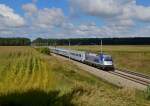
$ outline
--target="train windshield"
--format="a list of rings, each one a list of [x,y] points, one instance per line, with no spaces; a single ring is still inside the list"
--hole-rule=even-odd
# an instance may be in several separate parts
[[[104,61],[112,61],[112,58],[110,57],[106,57],[105,56]]]

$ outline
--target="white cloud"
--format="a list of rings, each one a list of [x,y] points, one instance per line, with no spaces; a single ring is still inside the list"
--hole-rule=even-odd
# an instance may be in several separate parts
[[[135,13],[135,18],[136,18],[143,21],[149,21],[150,23],[150,7],[139,6],[135,6],[135,11],[134,15]]]
[[[32,0],[33,4],[34,3],[38,2],[38,0]]]
[[[81,18],[87,18],[88,22],[82,21],[84,19],[81,19],[80,21],[80,17],[75,17],[77,18],[75,19],[71,19],[72,17],[67,16],[66,17],[61,8],[52,7],[50,8],[40,8],[40,9],[37,7],[35,2],[30,3],[22,5],[22,9],[24,10],[24,17],[22,17],[14,12],[14,10],[9,7],[5,5],[0,4],[0,36],[2,35],[6,36],[11,35],[13,36],[16,35],[34,38],[39,37],[64,38],[87,37],[119,37],[142,36],[149,36],[150,31],[150,27],[145,27],[144,31],[143,28],[136,24],[141,22],[144,27],[145,23],[150,24],[150,7],[141,6],[136,4],[136,0],[69,0],[70,6],[72,13],[76,14],[77,13],[82,16],[82,15],[85,17],[81,17]],[[101,19],[105,22],[100,25],[97,24],[97,19],[101,20]],[[96,17],[96,21],[94,20],[90,17],[88,16]]]
[[[34,5],[36,4],[29,3],[31,4],[26,4],[22,6],[22,7],[25,11],[27,15],[26,17],[28,21],[31,21],[28,23],[34,27],[45,28],[50,28],[54,26],[58,26],[62,24],[64,20],[65,17],[62,10],[59,8],[51,8],[37,9],[38,8]]]
[[[0,27],[7,27],[5,26],[10,27],[16,27],[23,26],[25,23],[24,18],[15,13],[14,10],[7,6],[3,4],[0,4]]]
[[[137,19],[141,21],[150,21],[150,7],[141,6],[136,4],[136,0],[70,0],[71,7],[71,11],[73,11],[73,13],[81,11],[88,15],[93,16],[95,16],[103,18],[108,18],[112,19],[113,18],[117,18],[118,20],[118,17],[126,18],[125,22],[126,20],[127,22],[127,18],[133,19],[131,18]]]
[[[92,28],[89,26],[82,25],[77,28],[73,29],[76,30],[73,32],[78,32],[78,34],[84,35],[84,34],[88,36],[89,35],[93,36],[92,35],[100,37],[121,37],[140,36],[146,35],[144,36],[150,36],[150,35],[142,33],[141,32],[145,32],[145,33],[149,32],[148,30],[144,31],[140,30],[140,33],[138,34],[137,35],[139,29],[135,28],[137,27],[137,23],[146,22],[150,23],[150,7],[147,7],[139,5],[136,2],[136,0],[70,0],[70,10],[73,15],[79,14],[82,15],[91,16],[99,18],[100,20],[103,19],[105,23],[104,25],[100,27],[96,26],[93,28]]]
[[[28,15],[31,15],[38,11],[37,6],[36,8],[35,4],[29,3],[28,4],[24,4],[22,7],[24,11],[26,11]]]
[[[150,37],[150,25],[144,25],[146,26],[141,26],[143,27],[136,29],[139,31],[135,31],[134,34],[135,36],[142,37],[146,37],[144,36],[149,37]]]
[[[114,0],[70,0],[71,8],[73,12],[80,11],[84,12],[89,15],[101,17],[108,17],[113,16],[119,14],[121,10],[118,9],[120,5],[119,6],[118,2],[114,2]]]
[[[37,8],[35,4],[26,4],[21,7],[25,10],[25,15],[27,22],[28,27],[24,30],[28,31],[26,32],[32,34],[32,35],[36,35],[36,37],[39,36],[43,36],[47,37],[49,35],[54,33],[56,28],[58,28],[62,27],[65,22],[65,16],[62,10],[63,9],[52,7],[53,8],[49,8],[37,9]]]
[[[37,12],[34,24],[45,27],[54,26],[58,26],[62,24],[64,20],[64,15],[61,9],[59,8],[54,8],[48,9],[50,8],[45,8],[42,10],[40,10]]]

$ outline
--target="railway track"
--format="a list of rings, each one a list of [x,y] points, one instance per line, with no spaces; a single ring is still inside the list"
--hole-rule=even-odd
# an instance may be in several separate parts
[[[150,85],[150,78],[147,76],[143,75],[139,73],[138,74],[135,72],[137,74],[134,74],[134,72],[127,72],[121,71],[116,69],[115,71],[104,71],[104,72],[98,68],[96,67],[94,67],[90,65],[84,63],[80,64],[78,63],[82,63],[81,62],[74,60],[71,59],[71,61],[75,62],[73,63],[84,69],[88,72],[107,81],[118,86],[123,87],[129,87],[141,90],[143,90],[147,89],[147,86]],[[69,59],[63,56],[59,55],[58,55],[54,53],[53,55],[59,58],[66,59],[68,60]],[[111,75],[115,76],[117,77],[112,77]],[[93,67],[93,69],[91,68]]]
[[[131,74],[141,77],[146,78],[144,79],[149,79],[150,81],[150,76],[140,73],[136,72],[130,71],[124,69],[120,69],[118,68],[116,69],[130,74]]]
[[[128,71],[122,71],[117,70],[113,71],[109,71],[109,73],[113,74],[126,79],[133,81],[137,83],[139,83],[143,85],[148,86],[150,85],[150,78],[149,77],[139,73]]]
[[[119,71],[122,69],[117,69],[114,71],[108,71],[108,73],[121,77],[125,79],[133,81],[133,82],[141,84],[145,86],[149,86],[150,84],[150,77],[146,75],[139,73],[125,70]],[[98,67],[91,66],[93,67],[99,69]],[[87,64],[85,64],[90,66],[92,65]],[[74,61],[76,61],[75,59]],[[80,62],[79,60],[78,62]]]
[[[137,83],[141,84],[145,86],[149,86],[150,84],[150,77],[145,75],[133,72],[125,70],[121,71],[117,69],[114,71],[109,71],[109,73],[123,78],[126,79],[130,80]],[[95,63],[93,66],[93,63],[90,63],[90,66],[97,68],[98,68]],[[64,54],[64,51],[62,49],[63,53],[61,53],[60,51],[59,55],[62,54],[63,54],[65,55],[67,54]],[[74,56],[75,60],[76,62],[78,59],[77,60]],[[82,62],[80,60],[79,58],[79,62]],[[56,52],[57,53],[59,50],[56,51]],[[73,59],[71,58],[69,57],[69,59]],[[85,61],[84,63],[86,64]],[[89,65],[88,63],[87,65]]]

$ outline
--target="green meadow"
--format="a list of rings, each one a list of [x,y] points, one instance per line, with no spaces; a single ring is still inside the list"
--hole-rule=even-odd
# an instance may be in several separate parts
[[[119,88],[89,74],[84,71],[75,65],[68,61],[61,60],[58,58],[48,55],[42,54],[37,50],[33,48],[29,47],[0,47],[0,106],[13,106],[17,105],[22,106],[149,106],[150,102],[146,95],[147,92],[139,91],[133,89],[123,88]],[[120,55],[124,55],[124,52],[120,51]],[[79,47],[83,50],[86,50],[82,47]],[[117,52],[113,51],[112,50],[112,54]]]

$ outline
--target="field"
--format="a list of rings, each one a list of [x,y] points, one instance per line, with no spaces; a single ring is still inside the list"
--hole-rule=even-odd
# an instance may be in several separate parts
[[[110,46],[103,46],[103,51],[104,53],[112,55],[113,59],[114,59],[114,63],[117,68],[126,69],[130,70],[135,71],[149,75],[150,75],[150,46],[147,45],[143,46],[139,45],[135,46],[127,45],[129,46],[121,46],[123,45],[117,46],[112,46],[108,45]],[[90,52],[99,53],[100,53],[100,45],[95,45],[97,46],[71,46],[71,49],[81,50]],[[69,48],[68,46],[64,46],[62,47]]]
[[[29,47],[0,47],[0,105],[5,106],[13,105],[26,106],[150,106],[150,101],[145,98],[145,92],[138,91],[131,89],[123,88],[119,88],[107,83],[102,80],[95,77],[85,72],[78,67],[74,65],[68,61],[61,60],[52,56],[41,54],[33,48]]]

